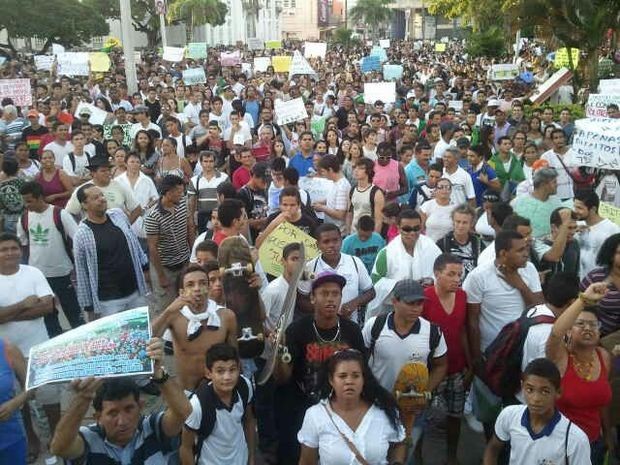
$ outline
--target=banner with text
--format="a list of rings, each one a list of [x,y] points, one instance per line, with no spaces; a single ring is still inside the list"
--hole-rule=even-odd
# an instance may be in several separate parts
[[[605,118],[608,116],[607,111],[607,106],[612,103],[620,106],[620,93],[615,94],[590,94],[586,106],[586,115],[588,118],[595,117],[600,117]]]
[[[190,85],[206,83],[206,77],[204,68],[200,67],[198,68],[192,68],[184,70],[182,74],[183,76],[183,81],[186,85]]]
[[[495,64],[491,66],[490,75],[490,79],[494,81],[508,80],[512,80],[516,78],[519,74],[519,69],[518,65],[514,64]]]
[[[60,76],[64,75],[71,76],[89,76],[89,54],[85,52],[65,52],[57,55],[57,74]]]
[[[173,62],[179,62],[183,60],[185,52],[185,47],[164,47],[162,59],[166,61]]]
[[[34,61],[36,69],[42,71],[50,71],[53,65],[55,57],[52,55],[34,55]]]
[[[573,141],[567,162],[570,166],[587,166],[595,168],[615,170],[620,169],[620,120],[605,118],[588,118],[575,121],[575,127],[573,135]]]
[[[285,246],[291,243],[298,242],[304,243],[305,249],[306,260],[310,260],[318,256],[320,252],[318,248],[316,240],[292,224],[287,222],[283,222],[270,233],[262,244],[259,250],[259,260],[265,272],[274,276],[280,276],[283,270],[282,265],[282,252]]]
[[[560,48],[555,52],[554,67],[557,68],[566,67],[570,69],[570,65],[568,52],[568,48]],[[576,48],[571,48],[571,54],[573,63],[573,70],[578,66],[580,54],[580,50]]]
[[[403,75],[403,66],[394,64],[387,64],[383,66],[383,75],[385,80],[388,81],[401,79]]]
[[[291,66],[292,58],[291,56],[282,55],[280,56],[272,56],[272,65],[276,73],[280,73],[289,72]]]
[[[604,94],[620,94],[620,79],[608,79],[604,80],[599,80],[599,93]]]
[[[308,117],[308,115],[302,98],[300,97],[288,101],[276,100],[275,103],[275,110],[277,122],[278,125],[287,124],[302,120]]]
[[[231,52],[221,52],[220,56],[220,60],[221,66],[226,67],[230,67],[242,64],[241,63],[241,52],[238,50]]]
[[[248,38],[247,41],[248,48],[251,50],[260,50],[264,49],[264,43],[261,39],[254,37],[252,38]]]
[[[186,54],[187,58],[196,59],[200,59],[207,58],[207,44],[202,42],[198,43],[187,43],[187,49]]]
[[[255,58],[254,59],[254,70],[258,72],[266,72],[268,67],[271,66],[271,58],[269,57],[257,57]]]
[[[16,106],[27,106],[32,105],[32,97],[30,79],[0,79],[0,100],[4,98],[11,98]]]
[[[323,42],[305,42],[304,55],[305,58],[320,58],[324,59],[326,54],[327,48],[327,43]]]
[[[372,56],[363,57],[360,66],[360,70],[364,73],[368,73],[374,71],[381,71],[381,64],[380,57],[375,55],[370,55]]]
[[[299,51],[295,51],[292,60],[289,72],[289,76],[291,77],[294,75],[316,75],[316,73],[305,58],[301,54]]]
[[[394,103],[396,96],[396,89],[395,82],[381,82],[377,83],[364,83],[364,102],[370,105],[374,104],[378,100],[379,100],[385,103]]]

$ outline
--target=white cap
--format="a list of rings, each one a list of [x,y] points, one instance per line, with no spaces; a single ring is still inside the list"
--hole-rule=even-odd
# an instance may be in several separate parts
[[[500,105],[500,104],[499,100],[495,99],[490,99],[487,104],[487,106],[495,106],[499,107]]]
[[[412,90],[411,90],[407,93],[406,98],[406,99],[413,98],[415,98],[415,92]]]

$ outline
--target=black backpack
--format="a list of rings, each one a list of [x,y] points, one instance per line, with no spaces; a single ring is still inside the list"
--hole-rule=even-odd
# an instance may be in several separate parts
[[[73,152],[70,152],[68,155],[69,158],[72,166],[72,170],[75,174],[76,164],[76,158]],[[91,160],[91,157],[88,152],[84,151],[84,155],[86,156],[88,164],[90,164]]]
[[[374,220],[375,208],[375,199],[377,191],[382,190],[377,186],[373,184],[371,186],[370,194],[369,192],[370,201],[371,215]],[[349,193],[349,201],[351,202],[353,194],[354,194],[356,187],[355,185],[354,187],[352,187]],[[352,210],[352,204],[351,206],[351,212]]]

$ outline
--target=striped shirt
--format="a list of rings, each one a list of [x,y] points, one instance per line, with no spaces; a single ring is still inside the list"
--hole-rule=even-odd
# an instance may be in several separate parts
[[[157,245],[161,263],[165,267],[175,267],[187,262],[190,256],[190,247],[188,239],[188,209],[185,197],[171,212],[163,207],[160,200],[147,214],[144,220],[144,227],[147,236],[159,236]]]
[[[604,297],[598,303],[597,316],[601,324],[600,336],[603,337],[620,329],[620,312],[617,311],[620,306],[620,290],[613,284],[608,290]],[[588,288],[590,284],[604,281],[609,275],[609,269],[598,267],[588,273],[581,282],[579,290],[584,291]]]

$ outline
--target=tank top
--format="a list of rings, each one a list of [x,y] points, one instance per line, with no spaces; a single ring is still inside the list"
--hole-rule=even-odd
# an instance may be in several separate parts
[[[399,165],[398,161],[391,159],[387,166],[382,166],[377,162],[375,163],[374,168],[375,174],[373,179],[373,183],[382,189],[386,194],[392,192],[398,191],[400,187],[399,180],[400,180],[399,171]]]
[[[595,350],[601,366],[600,375],[597,380],[587,381],[579,377],[574,367],[572,357],[569,356],[567,368],[561,382],[562,394],[556,405],[559,410],[586,433],[590,442],[597,440],[601,434],[601,418],[600,409],[611,402],[612,394],[611,387],[608,380],[608,373],[603,360],[598,350]]]
[[[39,172],[35,178],[35,181],[41,185],[42,187],[44,197],[46,197],[55,194],[64,193],[66,190],[62,183],[60,179],[60,173],[59,169],[56,169],[55,173],[50,181],[46,181],[43,175],[43,172]],[[65,207],[68,200],[68,198],[62,198],[53,200],[50,204],[63,208]]]
[[[0,405],[11,399],[15,396],[15,376],[12,368],[9,362],[6,352],[6,345],[4,340],[0,337]],[[16,410],[7,421],[0,422],[0,451],[6,449],[26,437],[21,425],[21,419],[19,410]]]
[[[181,158],[177,156],[178,164],[177,168],[165,169],[163,167],[164,158],[163,156],[158,160],[157,173],[158,177],[162,178],[168,175],[174,175],[184,180],[185,176],[183,169],[181,167]]]
[[[358,187],[354,187],[352,191],[351,200],[352,211],[353,215],[351,228],[353,233],[357,232],[356,226],[358,221],[361,216],[368,215],[374,218],[374,213],[371,207],[371,200],[370,196],[374,186],[372,184],[363,190]]]

